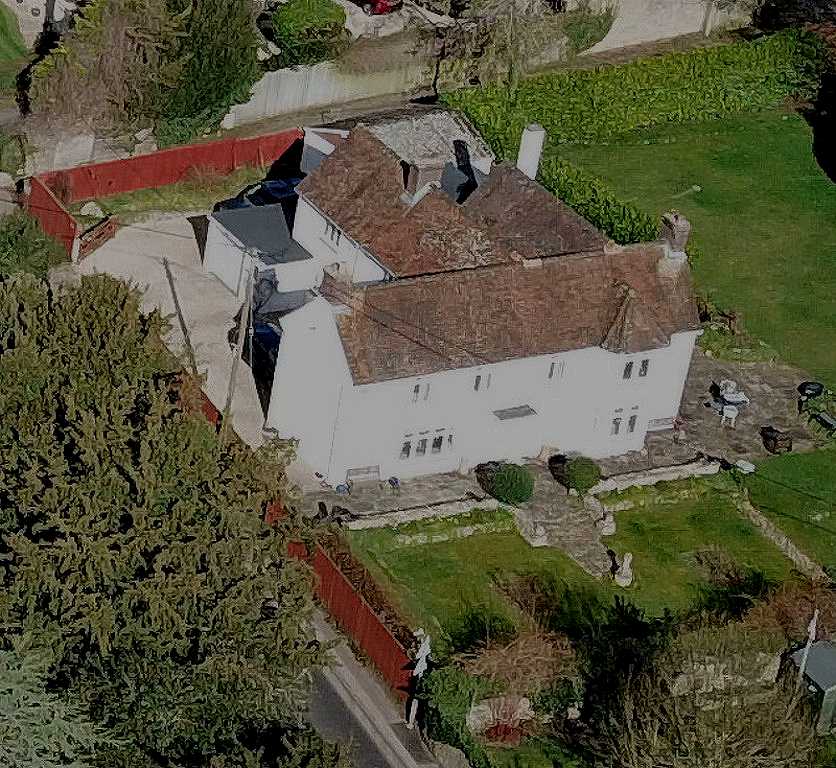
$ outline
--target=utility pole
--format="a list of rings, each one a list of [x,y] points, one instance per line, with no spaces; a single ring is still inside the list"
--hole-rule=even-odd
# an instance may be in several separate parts
[[[236,349],[231,368],[226,401],[223,412],[221,426],[220,441],[221,447],[225,444],[227,425],[229,419],[233,397],[238,366],[243,354],[245,340],[249,332],[250,320],[250,311],[253,298],[253,294],[255,267],[255,262],[249,249],[244,254],[249,257],[249,263],[250,267],[245,298],[241,312]],[[249,352],[252,356],[252,339]]]

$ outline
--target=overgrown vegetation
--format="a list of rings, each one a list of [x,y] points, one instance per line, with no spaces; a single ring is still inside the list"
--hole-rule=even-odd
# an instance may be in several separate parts
[[[267,504],[290,493],[282,468],[287,457],[273,447],[256,454],[234,439],[223,442],[203,416],[180,406],[190,399],[160,338],[165,326],[159,315],[142,316],[138,292],[105,276],[83,277],[79,286],[54,290],[28,274],[0,280],[0,623],[4,628],[0,651],[20,642],[48,656],[47,690],[106,731],[107,742],[98,746],[95,763],[115,767],[236,765],[263,768],[300,764],[297,758],[316,755],[322,765],[336,764],[300,725],[307,694],[308,670],[324,659],[306,624],[312,608],[310,579],[284,551],[293,520],[287,518],[271,529],[261,521]]]
[[[281,50],[277,57],[277,68],[301,65],[310,65],[339,56],[348,44],[348,35],[344,29],[345,19],[345,10],[332,0],[290,0],[277,8],[272,14],[272,28],[275,41]]]
[[[25,64],[29,52],[20,32],[17,20],[12,11],[4,5],[0,5],[0,101],[6,101],[13,102],[16,85],[16,77]]]
[[[611,27],[616,15],[616,8],[611,5],[606,7],[598,13],[593,12],[588,1],[580,4],[578,8],[566,13],[566,18],[562,29],[567,39],[569,52],[574,55],[591,47],[603,39]]]
[[[152,127],[161,145],[180,144],[215,128],[231,105],[246,99],[261,71],[256,54],[259,38],[255,23],[255,7],[245,0],[93,0],[80,11],[73,28],[53,51],[33,68],[29,97],[32,111],[43,120],[89,127],[90,116],[95,115],[97,130],[107,130],[116,138],[130,145],[137,130]]]
[[[45,277],[50,267],[66,259],[66,252],[57,241],[44,233],[39,223],[35,218],[24,212],[16,212],[0,218],[0,278],[20,272],[25,272],[41,278]]]

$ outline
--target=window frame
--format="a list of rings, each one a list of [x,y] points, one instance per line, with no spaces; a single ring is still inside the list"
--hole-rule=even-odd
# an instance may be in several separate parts
[[[623,420],[621,416],[615,417],[611,420],[610,435],[613,436],[618,436],[620,433],[620,428]]]
[[[442,452],[444,443],[444,435],[437,435],[433,437],[431,448],[431,454],[438,454]]]
[[[622,380],[631,380],[634,368],[634,361],[626,361],[622,373]]]
[[[416,442],[415,456],[417,457],[426,455],[427,447],[427,438],[421,438]]]
[[[627,424],[627,433],[630,434],[635,432],[637,421],[637,414],[632,414],[629,418]]]
[[[400,459],[405,460],[410,458],[411,452],[412,440],[405,440],[402,442],[402,446],[400,454]]]
[[[412,402],[415,403],[418,401],[420,393],[420,384],[415,384],[413,388],[412,397]]]
[[[639,367],[638,376],[641,377],[645,377],[648,375],[649,367],[649,362],[650,362],[649,358],[644,358],[646,359],[642,359]]]

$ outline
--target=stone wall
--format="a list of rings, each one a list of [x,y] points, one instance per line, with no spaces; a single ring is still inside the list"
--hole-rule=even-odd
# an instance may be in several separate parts
[[[657,482],[679,480],[694,477],[718,474],[720,467],[720,462],[703,459],[690,463],[635,472],[612,476],[601,481],[591,489],[590,493],[595,495],[613,491],[622,491],[632,487],[655,485]]]

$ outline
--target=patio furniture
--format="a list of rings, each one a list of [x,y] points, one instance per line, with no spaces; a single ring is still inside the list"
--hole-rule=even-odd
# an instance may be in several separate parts
[[[836,430],[836,417],[827,412],[822,411],[814,415],[813,418],[817,423],[825,429],[828,435],[832,435]]]
[[[394,495],[400,495],[400,483],[398,478],[393,476],[388,478],[388,483]]]
[[[798,404],[798,413],[801,414],[805,409],[807,402],[821,396],[824,391],[824,386],[822,383],[813,381],[804,381],[796,388],[799,393]]]
[[[739,414],[739,411],[737,407],[732,405],[723,405],[721,412],[721,427],[726,426],[727,422],[731,428],[736,428],[736,419]]]
[[[721,395],[724,395],[737,392],[738,387],[737,383],[732,380],[725,379],[720,381],[719,386]]]
[[[771,426],[765,426],[760,431],[764,446],[769,453],[776,454],[790,452],[792,449],[792,436],[788,433],[777,429]]]

